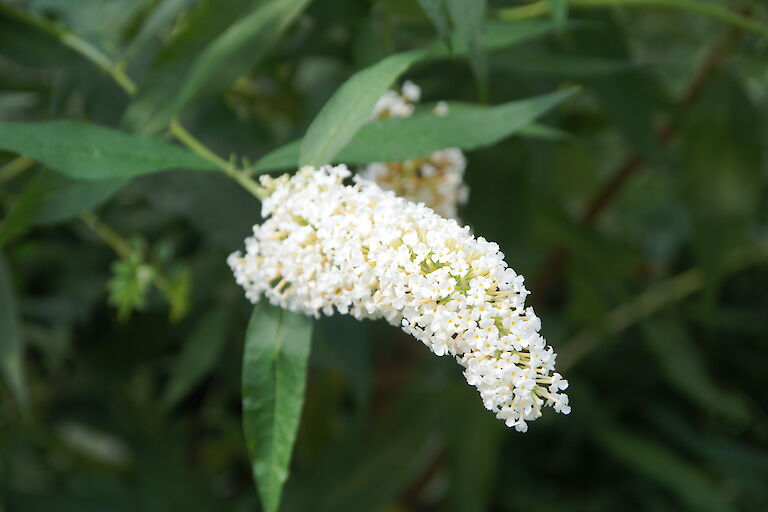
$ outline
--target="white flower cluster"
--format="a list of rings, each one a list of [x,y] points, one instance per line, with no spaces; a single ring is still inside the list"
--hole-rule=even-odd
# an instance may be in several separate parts
[[[556,355],[539,333],[540,322],[530,307],[523,307],[527,292],[521,276],[507,266],[497,244],[472,236],[467,227],[460,227],[456,221],[442,218],[427,207],[398,197],[369,181],[355,177],[353,186],[342,183],[352,175],[344,165],[314,169],[307,166],[291,177],[262,178],[264,223],[253,227],[253,236],[245,240],[246,253],[235,252],[227,260],[250,302],[258,302],[263,295],[274,305],[316,316],[338,312],[361,318],[383,318],[425,343],[436,355],[452,354],[463,367],[467,381],[478,389],[486,408],[519,431],[527,430],[526,422],[538,418],[544,405],[552,405],[556,411],[567,414],[570,410],[564,390],[568,384],[554,369]]]
[[[409,117],[414,111],[414,104],[420,100],[421,96],[421,91],[420,87],[410,81],[405,81],[402,87],[400,95],[394,91],[388,91],[378,100],[370,117],[369,120],[395,117]]]
[[[457,218],[459,205],[464,204],[468,198],[469,188],[462,182],[466,166],[466,159],[462,151],[456,147],[436,151],[426,157],[411,159],[401,162],[376,162],[369,164],[360,171],[361,176],[375,182],[386,190],[391,190],[400,196],[416,202],[422,202],[446,218]],[[378,101],[370,119],[394,117],[409,117],[414,112],[414,103],[418,102],[421,96],[421,89],[414,82],[406,81],[402,87],[401,94],[388,90]],[[441,102],[433,110],[434,115],[441,116],[448,114],[447,104]]]

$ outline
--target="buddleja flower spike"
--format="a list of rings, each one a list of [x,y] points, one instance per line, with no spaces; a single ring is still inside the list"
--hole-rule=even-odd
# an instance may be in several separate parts
[[[344,165],[317,169],[305,167],[291,177],[262,178],[264,223],[253,227],[254,236],[245,240],[246,253],[235,252],[227,260],[250,302],[258,302],[263,296],[277,306],[317,317],[337,312],[359,318],[383,318],[426,344],[438,356],[450,354],[463,366],[467,382],[477,388],[485,406],[517,431],[527,431],[527,422],[538,418],[545,404],[566,415],[570,410],[566,393],[567,381],[554,371],[556,354],[539,333],[541,323],[532,308],[523,306],[528,293],[520,276],[506,264],[497,244],[473,235],[454,220],[442,218],[426,206],[407,201],[357,176],[351,186],[342,182],[352,174]]]

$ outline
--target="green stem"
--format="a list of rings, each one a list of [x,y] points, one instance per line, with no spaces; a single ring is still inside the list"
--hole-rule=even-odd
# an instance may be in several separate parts
[[[259,185],[254,181],[244,172],[236,168],[228,162],[213,152],[208,148],[188,131],[174,118],[170,125],[170,131],[173,136],[188,148],[203,158],[211,162],[218,167],[256,197],[259,197]]]
[[[0,168],[0,184],[10,180],[14,177],[32,167],[35,163],[35,161],[25,156],[20,156]]]
[[[566,0],[570,7],[579,8],[595,8],[616,6],[621,7],[653,7],[680,10],[700,14],[723,22],[768,39],[768,25],[753,20],[737,13],[728,8],[712,3],[695,0]],[[550,3],[546,1],[542,1],[532,4],[499,11],[499,18],[508,21],[513,21],[540,16],[550,12]]]
[[[703,289],[706,283],[705,273],[701,269],[693,268],[679,274],[645,291],[630,301],[615,308],[606,315],[602,327],[597,330],[585,330],[575,336],[565,344],[558,357],[558,367],[564,369],[572,366],[600,344],[602,338],[615,335],[658,312],[671,304],[684,299]],[[768,239],[760,238],[752,245],[738,249],[727,255],[724,262],[724,270],[729,273],[741,270],[753,264],[765,262],[768,257]]]
[[[125,73],[124,66],[111,60],[108,56],[96,47],[78,36],[54,25],[57,29],[56,35],[61,42],[94,63],[101,69],[111,76],[116,83],[130,96],[134,96],[137,91],[137,86],[133,80]]]
[[[534,3],[525,5],[501,10],[498,14],[499,18],[505,21],[516,21],[538,17],[549,13],[551,9],[549,2],[544,1]]]
[[[125,72],[122,65],[114,62],[109,56],[93,45],[55,22],[42,18],[30,16],[22,11],[5,6],[0,6],[0,11],[48,34],[63,44],[93,63],[112,77],[117,84],[128,94],[132,95],[136,93],[137,86]]]
[[[130,259],[134,252],[134,250],[126,239],[108,225],[100,220],[96,215],[91,212],[82,213],[80,218],[97,236],[100,239],[113,249],[118,256],[124,259]]]
[[[125,72],[123,64],[115,62],[106,54],[92,44],[57,24],[50,21],[27,16],[23,13],[0,5],[0,11],[5,12],[51,35],[62,43],[87,59],[108,74],[128,96],[134,96],[138,89],[137,85]],[[238,169],[212,151],[185,129],[177,120],[173,119],[169,127],[172,135],[189,149],[209,161],[213,163],[257,198],[258,185],[243,171]]]

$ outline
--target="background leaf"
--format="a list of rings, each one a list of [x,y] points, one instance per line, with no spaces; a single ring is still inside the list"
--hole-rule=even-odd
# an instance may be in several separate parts
[[[128,180],[123,178],[110,180],[84,181],[74,180],[50,171],[42,171],[30,179],[8,214],[0,224],[0,246],[4,245],[8,240],[21,234],[32,225],[49,225],[69,220],[98,206],[117,192]]]
[[[268,512],[274,512],[278,509],[283,486],[288,476],[288,469],[299,423],[305,391],[307,361],[309,356],[312,327],[312,319],[297,313],[293,313],[262,303],[255,308],[250,320],[246,336],[242,380],[243,426],[254,475],[264,509]]]
[[[722,415],[725,419],[741,424],[747,423],[749,416],[749,409],[742,397],[726,390],[715,381],[693,342],[680,324],[665,317],[643,325],[644,334],[648,346],[656,358],[668,382],[678,391],[686,396],[705,411]]]
[[[144,22],[126,50],[126,54],[130,57],[139,53],[149,47],[152,39],[165,32],[171,27],[175,19],[179,17],[184,11],[192,6],[198,0],[162,0],[159,4],[153,8],[151,13]]]
[[[708,478],[693,464],[687,462],[657,443],[626,431],[610,427],[603,427],[596,430],[597,440],[606,450],[636,471],[649,478],[656,481],[678,495],[679,499],[693,510],[702,510],[716,512],[729,512],[735,510],[713,486]]]
[[[45,164],[54,170],[74,179],[91,180],[128,177],[174,168],[181,168],[201,170],[213,170],[215,166],[192,153],[159,140],[140,137],[92,124],[74,121],[57,120],[45,122],[27,123],[0,123],[0,148],[28,156]]]
[[[654,121],[655,114],[663,108],[665,101],[654,78],[643,68],[628,70],[618,75],[583,77],[585,87],[594,94],[609,120],[615,124],[631,147],[649,161],[658,161],[662,151],[656,136]],[[596,23],[586,30],[575,32],[575,49],[580,56],[628,62],[635,62],[622,27],[608,13],[596,13],[591,17]],[[626,101],[629,96],[633,101]]]
[[[540,50],[523,49],[510,51],[506,53],[503,61],[499,60],[498,65],[508,69],[529,74],[539,74],[580,80],[613,75],[632,70],[638,71],[641,66],[637,63],[622,59],[585,56],[569,53],[561,53],[548,50]]]
[[[158,67],[145,86],[140,89],[139,95],[127,113],[127,119],[130,125],[144,132],[156,132],[166,127],[172,118],[190,102],[202,94],[209,94],[226,86],[257,62],[303,9],[310,0],[263,0],[256,2],[218,0],[203,2],[179,39],[178,47],[172,47],[161,57]],[[220,33],[214,33],[208,28],[199,28],[198,24],[211,25],[210,14],[228,24]],[[203,32],[205,41],[199,41],[198,31]],[[193,53],[193,47],[198,53]]]
[[[451,27],[450,27],[446,11],[444,0],[419,0],[419,4],[436,29],[439,36],[446,44],[450,45],[451,37],[450,33]]]
[[[226,309],[219,308],[211,311],[200,319],[192,329],[192,333],[186,341],[172,368],[168,384],[165,390],[162,401],[167,408],[171,409],[181,402],[200,382],[214,367],[227,339],[230,316]]]
[[[63,68],[85,65],[85,60],[72,50],[62,45],[54,38],[40,31],[29,25],[26,18],[23,14],[7,5],[0,5],[0,54],[23,66]]]
[[[695,214],[696,253],[701,265],[707,268],[706,292],[703,313],[714,316],[718,289],[725,270],[727,247],[741,243],[750,238],[753,230],[757,229],[760,204],[765,200],[760,191],[761,170],[766,163],[764,122],[741,84],[732,76],[725,74],[716,77],[702,95],[700,106],[692,111],[686,121],[688,127],[682,139],[683,184],[686,202]]]
[[[166,212],[176,218],[184,218],[205,237],[206,242],[230,252],[241,242],[244,234],[249,232],[254,223],[260,218],[260,204],[247,192],[221,173],[191,173],[183,171],[169,171],[150,175],[140,178],[141,192],[151,206],[158,211]]]
[[[36,210],[33,223],[40,225],[49,225],[66,221],[97,207],[106,201],[119,191],[129,180],[123,178],[93,181],[85,181],[73,180],[57,174],[44,172],[44,179],[50,188],[39,197],[40,205]]]
[[[558,28],[562,28],[567,20],[568,12],[568,5],[567,0],[545,0],[548,2],[552,17],[555,24]]]
[[[487,58],[483,42],[485,26],[486,0],[445,0],[458,36],[467,49],[467,54],[473,71],[477,80],[481,97],[485,98],[487,94],[488,68]]]
[[[23,364],[23,348],[19,325],[18,312],[14,296],[13,283],[4,257],[0,253],[0,364],[5,382],[20,406],[26,408],[28,399]]]

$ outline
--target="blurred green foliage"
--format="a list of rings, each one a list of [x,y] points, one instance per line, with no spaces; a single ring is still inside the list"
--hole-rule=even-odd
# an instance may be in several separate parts
[[[174,115],[216,154],[251,163],[301,137],[331,96],[355,73],[392,55],[450,40],[456,58],[410,60],[392,73],[421,84],[426,102],[453,101],[466,126],[449,126],[454,137],[473,139],[484,129],[500,134],[468,153],[467,181],[472,195],[461,216],[477,234],[498,242],[511,266],[525,275],[548,339],[571,386],[572,415],[547,414],[521,436],[489,415],[452,360],[433,357],[423,346],[387,325],[336,316],[314,324],[303,411],[281,511],[460,511],[767,510],[768,502],[768,400],[762,395],[768,358],[768,50],[766,7],[758,1],[697,2],[743,16],[749,22],[738,26],[700,13],[638,5],[585,7],[587,0],[541,2],[433,0],[5,0],[0,5],[0,136],[0,243],[0,368],[0,511],[260,510],[242,427],[241,373],[246,327],[252,311],[224,262],[259,219],[259,203],[223,173],[190,171],[211,166],[171,146],[168,122]],[[530,130],[507,139],[522,112],[497,110],[505,103],[573,87],[581,89]],[[281,167],[325,157],[321,148],[294,145],[278,154]],[[27,122],[53,121],[67,130],[50,132],[43,146],[26,136]],[[370,111],[358,105],[335,145],[342,150]],[[74,34],[120,68],[108,70],[64,34]],[[99,138],[108,152],[83,153],[80,142]],[[507,112],[488,126],[478,112]],[[387,84],[374,83],[366,94],[375,100]],[[164,159],[144,169],[149,154]],[[86,169],[72,158],[92,158]],[[151,142],[130,135],[155,133]],[[135,98],[123,92],[136,83]]]

